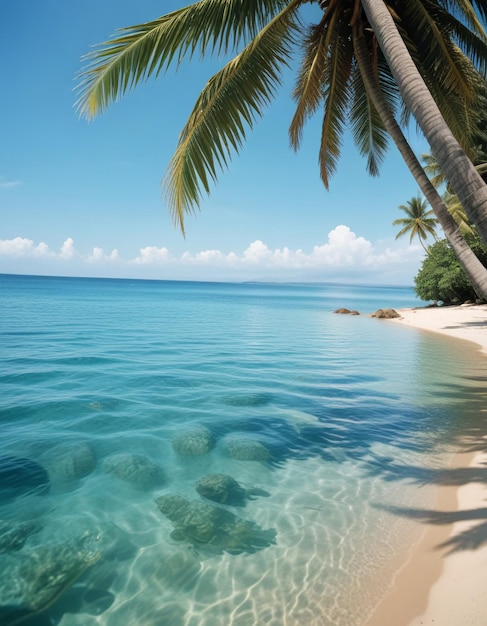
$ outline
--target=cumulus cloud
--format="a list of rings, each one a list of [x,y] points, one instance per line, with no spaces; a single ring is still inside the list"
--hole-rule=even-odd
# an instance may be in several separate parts
[[[119,253],[117,249],[113,249],[111,253],[107,255],[101,247],[94,247],[91,254],[87,257],[87,261],[91,263],[109,262],[120,261]]]
[[[76,251],[74,247],[74,240],[71,238],[67,238],[61,247],[60,253],[59,253],[61,257],[65,259],[69,259],[73,258],[76,254]]]
[[[0,255],[15,257],[32,257],[49,256],[53,253],[49,252],[49,247],[43,241],[36,245],[32,240],[25,238],[17,237],[13,239],[7,240],[0,239]]]
[[[87,255],[76,249],[73,238],[67,238],[58,251],[52,251],[46,243],[35,244],[32,240],[19,237],[8,240],[0,240],[0,254],[2,258],[19,259],[47,258],[58,268],[58,272],[75,271],[80,275],[85,271],[91,275],[129,276],[205,280],[333,280],[384,280],[410,283],[418,267],[423,253],[418,247],[384,242],[373,243],[354,233],[347,225],[339,225],[329,232],[326,242],[315,246],[308,251],[286,247],[273,249],[261,240],[255,240],[240,252],[209,249],[196,252],[185,251],[181,256],[173,256],[167,247],[147,246],[140,249],[136,257],[128,260],[121,258],[117,248],[106,254],[102,247],[94,247]],[[40,270],[40,265],[32,264],[33,273]]]
[[[158,264],[166,262],[170,260],[171,256],[168,249],[164,247],[159,248],[155,246],[148,246],[139,250],[139,256],[133,259],[132,263],[137,264],[149,265],[154,264]]]
[[[261,240],[254,241],[246,248],[240,256],[233,252],[225,254],[218,250],[209,250],[200,252],[194,255],[188,252],[182,254],[181,261],[187,263],[239,267],[244,268],[283,269],[293,270],[298,269],[340,268],[367,265],[374,265],[384,261],[391,260],[393,256],[386,251],[377,252],[371,242],[362,237],[358,237],[348,226],[339,225],[329,233],[327,243],[315,246],[308,254],[301,249],[293,250],[288,247],[272,249]],[[155,254],[145,255],[146,262],[160,262],[160,258]]]

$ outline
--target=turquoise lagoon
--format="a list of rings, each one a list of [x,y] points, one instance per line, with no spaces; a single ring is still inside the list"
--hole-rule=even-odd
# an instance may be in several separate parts
[[[368,317],[333,315],[333,310],[342,306],[369,313],[380,307],[419,306],[410,288],[334,285],[234,284],[5,276],[0,276],[0,552],[0,615],[3,624],[23,623],[27,626],[261,626],[360,626],[387,590],[397,564],[425,526],[400,511],[433,507],[437,479],[463,434],[480,429],[479,398],[486,395],[487,366],[472,347]],[[199,481],[212,474],[225,474],[238,481],[244,501],[216,503],[197,492]],[[181,512],[168,511],[166,504],[183,503]]]

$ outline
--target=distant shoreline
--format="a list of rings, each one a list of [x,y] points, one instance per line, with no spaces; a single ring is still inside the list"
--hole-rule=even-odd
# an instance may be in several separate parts
[[[420,544],[414,547],[408,561],[397,574],[391,591],[378,606],[366,626],[383,626],[388,623],[397,626],[419,626],[429,624],[437,624],[443,626],[457,626],[462,623],[476,626],[484,623],[487,612],[487,597],[485,593],[485,566],[487,562],[487,480],[482,479],[487,463],[487,433],[479,432],[475,442],[468,441],[466,447],[476,452],[459,452],[453,460],[452,469],[462,471],[474,478],[465,480],[458,486],[440,486],[435,509],[442,511],[456,511],[457,515],[450,515],[454,523],[440,525],[429,523]],[[487,305],[463,305],[458,306],[397,309],[400,317],[386,321],[420,330],[432,332],[476,344],[487,357]],[[440,545],[447,541],[455,545],[455,538],[465,533],[474,528],[471,547],[450,551]]]

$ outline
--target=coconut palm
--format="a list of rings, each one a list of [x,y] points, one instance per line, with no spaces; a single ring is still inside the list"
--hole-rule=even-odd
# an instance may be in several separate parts
[[[410,238],[410,244],[416,237],[427,254],[428,250],[424,243],[430,235],[437,241],[436,231],[437,219],[432,217],[433,211],[429,209],[427,201],[418,195],[410,200],[404,205],[400,205],[398,208],[406,213],[407,217],[397,219],[393,221],[393,225],[398,225],[402,227],[396,236],[396,239],[409,234]]]
[[[430,204],[432,209],[463,269],[477,293],[485,299],[487,295],[487,270],[463,236],[469,229],[464,227],[466,219],[459,223],[426,174],[396,121],[378,79],[379,69],[369,52],[370,48],[365,41],[366,32],[364,23],[357,18],[352,23],[352,38],[355,56],[365,88],[366,92],[380,116],[382,122],[396,145],[409,169],[415,178],[421,190]],[[479,134],[479,144],[483,142],[483,133]]]
[[[416,119],[441,167],[472,222],[475,224],[483,240],[487,243],[487,187],[479,174],[458,143],[442,116],[437,104],[422,78],[400,33],[388,6],[381,0],[361,0],[361,4],[366,14],[371,27],[377,37],[378,43],[398,84],[406,106]],[[452,6],[452,14],[466,10],[465,17],[469,18],[469,24],[473,25],[477,18],[474,6],[484,20],[487,16],[487,2],[478,0],[462,1],[432,4]],[[421,3],[409,2],[404,4],[415,5],[425,13],[425,8]],[[474,28],[480,33],[482,28],[480,24]]]
[[[463,207],[459,201],[457,196],[446,191],[442,197],[444,202],[453,218],[458,225],[463,235],[468,234],[472,235],[475,232],[473,227],[469,222],[468,217]]]
[[[281,69],[289,63],[295,46],[305,39],[305,55],[314,45],[317,52],[306,75],[300,73],[297,86],[298,108],[291,134],[294,146],[299,145],[300,121],[324,105],[323,131],[320,149],[320,172],[326,185],[335,168],[339,154],[341,136],[350,111],[360,149],[369,156],[368,169],[375,174],[386,146],[385,131],[371,107],[366,113],[358,104],[362,99],[360,81],[351,81],[355,66],[350,34],[352,18],[367,19],[367,29],[372,24],[383,48],[391,37],[391,24],[384,20],[384,10],[392,22],[396,37],[407,44],[407,57],[416,61],[448,122],[460,138],[472,122],[471,105],[474,82],[462,67],[464,60],[460,47],[477,63],[485,64],[487,53],[483,30],[469,2],[431,1],[426,7],[421,0],[398,2],[378,0],[320,0],[319,5],[323,11],[317,24],[308,31],[300,20],[300,12],[306,4],[316,4],[315,0],[201,0],[149,23],[127,28],[89,55],[89,66],[82,76],[79,107],[82,114],[91,117],[140,81],[166,70],[171,63],[179,63],[196,52],[203,54],[213,52],[226,55],[241,50],[206,84],[180,136],[180,141],[165,178],[170,208],[176,220],[184,230],[184,215],[198,207],[203,191],[209,192],[210,180],[216,180],[219,169],[227,166],[231,157],[241,146],[247,129],[252,127],[279,86]],[[381,69],[381,81],[391,103],[399,97],[390,69],[405,61],[389,54]],[[474,2],[481,14],[485,14],[484,2]],[[408,93],[407,82],[401,78],[401,89]],[[453,4],[458,5],[451,14],[445,9]],[[409,108],[416,114],[419,109],[408,101]],[[389,11],[393,14],[401,29],[399,33]],[[374,53],[382,58],[382,52],[376,48]],[[351,111],[351,100],[357,104]]]

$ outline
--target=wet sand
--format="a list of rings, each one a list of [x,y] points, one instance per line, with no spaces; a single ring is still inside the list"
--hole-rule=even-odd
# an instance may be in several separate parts
[[[487,596],[485,582],[487,567],[487,434],[479,432],[475,438],[465,441],[465,452],[458,453],[453,459],[452,467],[466,477],[459,485],[443,485],[438,488],[437,500],[430,516],[420,520],[425,526],[425,531],[418,545],[413,547],[408,560],[398,572],[392,584],[392,589],[376,609],[366,626],[482,626],[487,623]],[[481,350],[487,357],[487,305],[464,305],[455,307],[430,307],[399,310],[401,317],[389,322],[472,342],[474,350]]]

